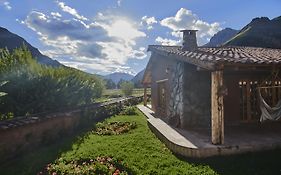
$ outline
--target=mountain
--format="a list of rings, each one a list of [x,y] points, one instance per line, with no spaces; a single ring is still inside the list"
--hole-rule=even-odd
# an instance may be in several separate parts
[[[145,69],[141,71],[131,80],[133,82],[135,87],[138,88],[144,87],[143,86],[141,82],[143,78],[145,70]]]
[[[110,79],[115,83],[117,84],[121,79],[128,81],[133,80],[131,79],[135,77],[134,76],[130,74],[124,73],[114,72],[116,73],[109,74],[104,76],[104,79]]]
[[[239,32],[239,30],[235,30],[230,28],[226,28],[222,30],[217,33],[211,38],[209,43],[208,43],[203,46],[210,47],[216,47],[220,46],[233,37]]]
[[[271,20],[267,17],[255,18],[248,24],[239,31],[236,36],[235,36],[224,44],[224,46],[250,46],[255,47],[276,48],[281,48],[281,16],[278,17]]]
[[[53,60],[47,56],[41,54],[39,50],[31,45],[26,40],[19,36],[11,32],[4,28],[0,27],[0,48],[6,48],[11,51],[12,50],[16,48],[20,48],[24,43],[31,52],[34,58],[35,57],[39,63],[55,67],[61,66],[63,65],[58,62],[59,61]]]

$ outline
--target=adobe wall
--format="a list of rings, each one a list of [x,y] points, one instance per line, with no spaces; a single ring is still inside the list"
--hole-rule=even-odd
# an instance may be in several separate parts
[[[184,109],[184,115],[183,120],[181,120],[181,128],[198,127],[209,127],[210,129],[211,123],[211,73],[207,71],[197,71],[195,66],[189,64],[185,64],[184,69],[183,99]]]
[[[88,106],[81,108],[74,109],[68,112],[61,112],[50,114],[43,116],[30,117],[26,118],[14,118],[13,120],[5,121],[0,121],[0,153],[1,161],[5,161],[9,158],[12,158],[26,151],[32,150],[41,145],[51,144],[53,142],[69,135],[77,133],[79,130],[91,127],[93,127],[94,123],[101,120],[118,113],[122,110],[124,106],[130,105],[134,105],[139,103],[144,99],[141,97],[135,97],[131,98],[123,99],[107,103],[100,103]]]

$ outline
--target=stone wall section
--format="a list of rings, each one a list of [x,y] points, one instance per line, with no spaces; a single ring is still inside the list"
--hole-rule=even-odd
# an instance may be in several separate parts
[[[174,64],[171,70],[171,91],[169,95],[168,112],[168,121],[172,126],[179,127],[181,126],[181,120],[182,122],[184,116],[183,112],[183,91],[184,63],[182,62],[176,62],[178,63]]]
[[[209,71],[198,71],[195,66],[189,64],[185,64],[184,71],[184,86],[183,84],[184,91],[183,95],[184,113],[184,117],[181,124],[182,128],[198,128],[202,127],[206,128],[206,127],[210,128],[211,122],[211,75]]]

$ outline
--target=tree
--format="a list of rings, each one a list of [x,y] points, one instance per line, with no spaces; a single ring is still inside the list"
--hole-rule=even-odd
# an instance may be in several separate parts
[[[132,95],[134,87],[134,84],[132,82],[128,81],[125,81],[120,84],[121,89],[125,96],[129,96]]]
[[[121,78],[117,84],[117,88],[120,89],[121,87],[121,85],[124,81],[125,83],[125,80]]]
[[[113,80],[109,79],[105,79],[105,83],[106,89],[115,89],[116,87],[116,85]]]

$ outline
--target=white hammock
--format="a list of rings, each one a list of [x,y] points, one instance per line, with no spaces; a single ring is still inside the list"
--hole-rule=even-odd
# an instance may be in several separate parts
[[[258,90],[260,101],[260,107],[261,113],[260,122],[262,122],[268,120],[275,120],[275,121],[280,119],[281,117],[281,98],[278,102],[275,107],[270,107],[263,98],[261,94],[260,90]]]

